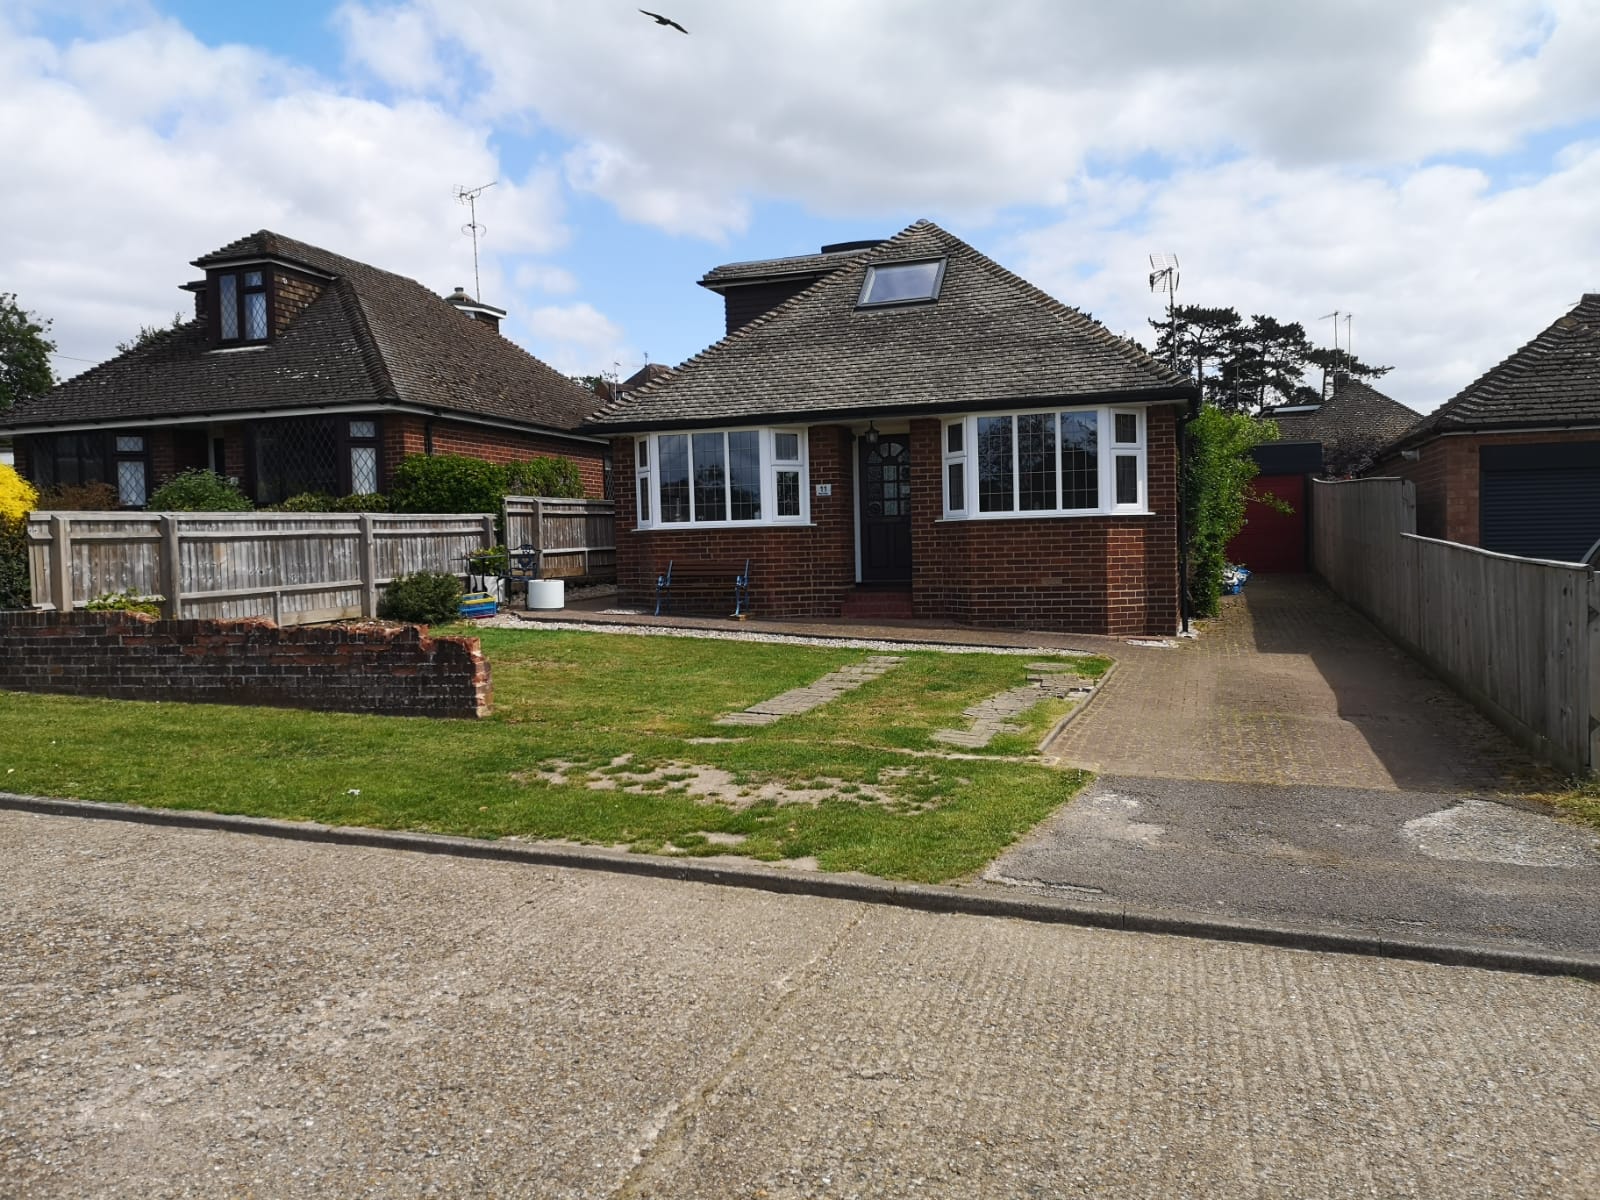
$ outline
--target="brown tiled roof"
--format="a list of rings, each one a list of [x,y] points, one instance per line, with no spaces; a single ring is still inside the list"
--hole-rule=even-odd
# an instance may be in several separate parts
[[[795,276],[823,274],[838,268],[860,254],[863,246],[846,250],[826,251],[815,254],[723,264],[710,270],[698,283],[715,291],[727,286]]]
[[[1585,294],[1575,308],[1453,397],[1400,439],[1392,449],[1416,443],[1436,434],[1465,431],[1600,425],[1600,293]]]
[[[1421,420],[1421,414],[1364,383],[1348,377],[1338,377],[1330,396],[1319,404],[1288,406],[1302,411],[1267,410],[1261,415],[1277,423],[1281,441],[1320,441],[1328,468],[1342,475],[1362,468],[1376,450],[1404,434]]]
[[[847,261],[783,304],[684,363],[674,374],[600,410],[588,425],[597,430],[664,428],[728,422],[991,408],[1032,401],[1171,400],[1187,398],[1193,389],[1187,380],[1077,310],[1060,303],[930,222],[920,220],[887,242],[849,254]],[[856,304],[868,265],[939,257],[948,259],[940,296],[932,303],[858,310]]]
[[[7,414],[6,424],[17,428],[75,421],[147,421],[179,416],[313,406],[397,403],[554,430],[572,430],[595,408],[593,395],[415,281],[263,229],[194,261],[200,267],[273,258],[332,278],[322,294],[268,345],[211,353],[203,323],[196,320],[142,348],[125,353],[75,377]]]

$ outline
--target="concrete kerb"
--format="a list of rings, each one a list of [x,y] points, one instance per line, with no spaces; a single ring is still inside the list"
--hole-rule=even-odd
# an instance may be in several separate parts
[[[753,864],[719,864],[713,860],[668,858],[578,846],[485,840],[210,813],[146,808],[0,792],[0,809],[54,816],[124,821],[144,825],[207,830],[324,844],[356,846],[584,870],[600,870],[640,876],[900,907],[924,911],[1250,943],[1298,950],[1351,954],[1540,975],[1563,975],[1600,983],[1600,957],[1554,955],[1482,945],[1433,942],[1200,917],[1120,906],[1096,906],[1052,898],[1007,896],[942,885],[909,884],[824,874],[805,874]]]

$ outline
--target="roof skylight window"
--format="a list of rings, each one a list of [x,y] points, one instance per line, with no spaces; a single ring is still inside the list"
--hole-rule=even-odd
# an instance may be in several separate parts
[[[941,259],[933,261],[910,263],[897,263],[869,266],[857,307],[872,307],[936,301],[939,296],[946,260]]]

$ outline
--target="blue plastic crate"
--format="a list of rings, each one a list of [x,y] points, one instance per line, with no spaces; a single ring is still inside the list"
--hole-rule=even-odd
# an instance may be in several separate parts
[[[488,593],[470,593],[463,596],[460,602],[458,612],[462,617],[483,617],[496,615],[498,605],[496,599]]]

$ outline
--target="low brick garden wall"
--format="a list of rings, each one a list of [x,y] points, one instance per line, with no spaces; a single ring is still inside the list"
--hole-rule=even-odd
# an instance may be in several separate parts
[[[472,718],[487,715],[491,700],[490,670],[474,638],[426,637],[417,626],[346,625],[279,627],[267,620],[160,620],[133,612],[0,611],[0,690],[88,695],[120,699],[254,705],[385,715]]]

